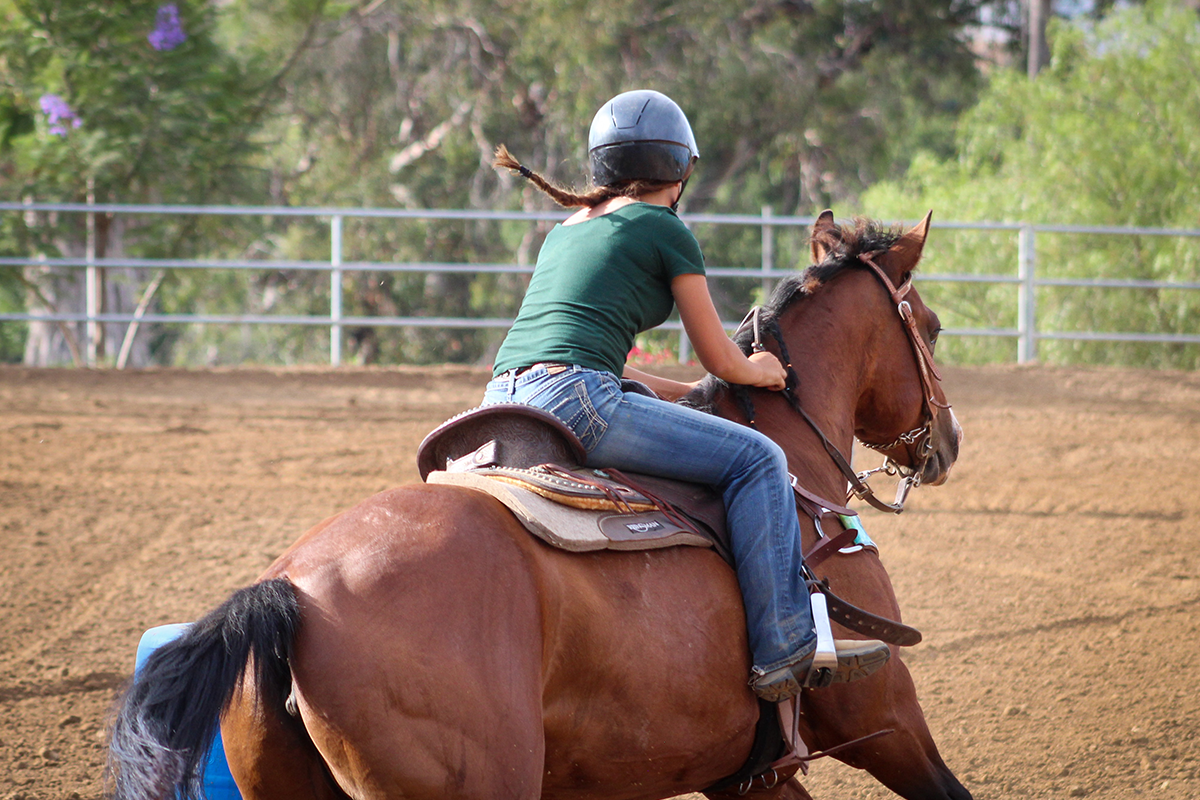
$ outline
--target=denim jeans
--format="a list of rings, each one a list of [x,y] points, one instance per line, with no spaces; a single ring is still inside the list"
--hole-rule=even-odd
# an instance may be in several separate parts
[[[691,409],[635,393],[623,393],[617,376],[577,366],[550,368],[539,364],[518,376],[507,372],[489,382],[483,404],[514,402],[534,405],[552,413],[576,433],[588,451],[587,466],[643,473],[713,486],[722,493],[738,579],[744,602],[755,670],[768,671],[796,660],[816,648],[809,596],[800,573],[802,558],[799,526],[794,498],[788,481],[786,459],[780,447],[756,430]]]

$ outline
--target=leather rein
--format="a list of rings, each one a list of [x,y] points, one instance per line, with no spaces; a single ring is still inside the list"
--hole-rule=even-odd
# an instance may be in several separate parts
[[[882,467],[856,474],[848,461],[801,405],[795,391],[799,385],[799,378],[792,365],[778,325],[772,324],[769,331],[778,346],[787,371],[787,380],[782,393],[790,405],[805,421],[818,437],[827,453],[848,482],[847,501],[852,494],[880,511],[897,514],[902,512],[909,491],[920,484],[922,471],[933,452],[933,431],[940,409],[949,409],[951,405],[936,400],[936,387],[942,378],[929,347],[919,334],[911,305],[906,298],[912,287],[912,274],[897,288],[875,260],[880,251],[856,256],[881,282],[896,306],[914,355],[922,385],[924,422],[922,426],[902,434],[892,442],[884,444],[862,443],[867,447],[884,453],[885,461]],[[889,504],[877,497],[867,482],[869,476],[879,472],[901,476],[894,502]],[[752,353],[765,351],[759,317],[760,308],[755,306],[739,326],[739,332],[749,324],[753,327]],[[901,447],[917,445],[916,462],[913,467],[903,467],[886,453]],[[829,503],[802,489],[792,476],[792,485],[799,499],[829,508]],[[751,427],[756,427],[753,403],[744,393],[739,399]]]

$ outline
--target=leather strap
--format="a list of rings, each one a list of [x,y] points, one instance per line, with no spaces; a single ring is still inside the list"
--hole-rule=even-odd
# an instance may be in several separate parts
[[[810,762],[817,759],[830,756],[849,748],[880,737],[894,733],[895,729],[883,729],[825,749],[811,754],[800,757],[801,762]]]
[[[560,362],[538,362],[530,365],[512,370],[514,377],[519,377],[538,366],[546,367],[549,374],[553,375],[569,369],[572,365]]]
[[[878,510],[890,513],[900,513],[903,509],[903,504],[888,504],[876,497],[870,487],[855,472],[848,461],[804,409],[790,389],[785,389],[784,394],[792,408],[800,415],[819,438],[824,448],[849,484],[851,493],[863,500]]]
[[[806,775],[808,774],[808,763],[814,760],[833,755],[846,749],[873,739],[894,733],[894,729],[885,729],[836,745],[812,754],[799,734],[799,721],[801,713],[799,697],[793,697],[778,704],[778,712],[787,750],[783,756],[770,765],[772,772],[780,772],[796,766]]]
[[[668,502],[638,483],[622,472],[614,468],[606,468],[604,472],[642,495],[651,501],[661,513],[678,526],[699,536],[704,536],[691,521]]]
[[[789,481],[797,498],[798,506],[804,500],[811,505],[804,509],[812,516],[821,515],[825,510],[848,516],[857,516],[857,512],[847,507],[838,504],[821,497],[803,487],[794,474],[789,473]]]
[[[861,254],[858,259],[870,268],[884,285],[896,305],[914,351],[925,392],[926,400],[931,406],[931,413],[936,414],[937,408],[949,408],[948,404],[937,401],[934,396],[935,392],[934,380],[941,381],[942,377],[937,367],[930,349],[918,332],[911,306],[905,298],[912,285],[912,275],[899,288],[895,287],[888,276],[874,261],[875,253]]]
[[[898,646],[913,646],[921,642],[923,637],[919,630],[905,624],[879,616],[851,604],[834,594],[829,588],[827,582],[822,581],[816,584],[825,596],[830,619],[851,630]]]
[[[808,553],[804,554],[804,563],[811,569],[815,569],[820,564],[842,548],[853,544],[858,534],[857,530],[853,528],[847,528],[832,537],[823,537]]]

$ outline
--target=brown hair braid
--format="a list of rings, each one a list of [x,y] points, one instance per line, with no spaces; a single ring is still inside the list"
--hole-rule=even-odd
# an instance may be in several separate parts
[[[675,182],[640,180],[624,181],[605,186],[595,187],[585,193],[580,193],[554,184],[521,164],[510,154],[505,145],[501,144],[496,149],[493,165],[497,168],[505,168],[523,176],[559,205],[566,208],[593,207],[611,198],[622,196],[636,198],[672,185]]]

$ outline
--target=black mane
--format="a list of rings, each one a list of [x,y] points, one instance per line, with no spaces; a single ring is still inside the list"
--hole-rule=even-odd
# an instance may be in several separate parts
[[[860,256],[890,249],[901,237],[904,231],[898,226],[885,228],[875,221],[856,217],[853,228],[841,226],[814,234],[812,241],[824,247],[828,251],[820,263],[811,265],[801,272],[782,279],[759,311],[759,330],[764,341],[778,334],[778,320],[794,303],[813,294],[825,283],[846,269],[861,265]],[[709,413],[714,413],[716,400],[730,386],[726,382],[709,374],[695,389],[678,402],[682,404]],[[753,326],[748,324],[732,337],[743,353],[750,356],[754,335]]]

